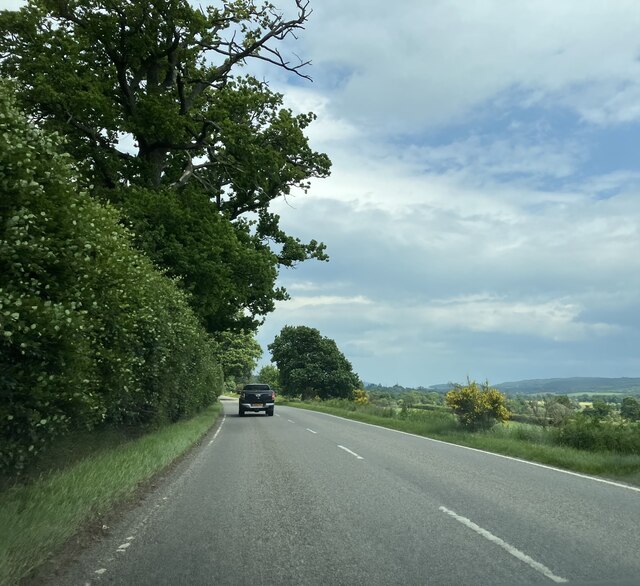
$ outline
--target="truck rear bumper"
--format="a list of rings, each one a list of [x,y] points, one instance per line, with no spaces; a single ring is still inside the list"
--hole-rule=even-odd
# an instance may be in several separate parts
[[[240,403],[240,407],[247,411],[251,411],[249,410],[256,411],[265,410],[274,407],[274,402],[269,402],[265,403],[258,404],[246,403]]]

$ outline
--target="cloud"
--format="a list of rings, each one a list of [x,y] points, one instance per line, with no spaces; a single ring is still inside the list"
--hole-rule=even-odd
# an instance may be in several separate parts
[[[420,147],[410,146],[403,155],[413,159],[430,170],[437,170],[463,172],[469,177],[479,178],[509,176],[522,176],[530,179],[549,178],[562,178],[571,176],[585,157],[584,148],[576,141],[570,139],[562,141],[554,138],[535,137],[526,132],[518,131],[505,136],[493,137],[474,135],[442,145]]]
[[[514,334],[541,337],[557,341],[585,339],[588,335],[601,335],[615,332],[617,327],[603,323],[585,323],[579,319],[583,309],[576,305],[562,300],[553,300],[541,302],[523,300],[509,301],[494,296],[471,295],[447,300],[438,300],[416,312],[421,316],[426,324],[441,329],[465,329],[476,332],[487,332],[508,336]]]
[[[0,0],[0,10],[17,10],[24,6],[27,0]]]
[[[610,358],[605,349],[621,350],[617,339],[631,332],[628,326],[605,321],[612,315],[588,316],[579,299],[508,298],[478,293],[449,298],[416,299],[412,303],[386,296],[371,296],[366,303],[350,303],[345,298],[338,304],[283,304],[261,329],[260,340],[266,347],[284,325],[306,325],[318,328],[322,334],[333,338],[353,364],[357,372],[368,381],[420,385],[464,379],[465,375],[497,381],[539,376],[567,375],[567,369],[581,368],[579,373],[599,373]],[[618,299],[600,299],[599,306],[612,308]],[[593,363],[585,364],[585,353],[594,355]]]
[[[372,301],[361,295],[350,297],[343,297],[335,295],[326,295],[324,296],[296,296],[288,301],[281,304],[281,310],[288,312],[296,312],[303,308],[314,308],[314,310],[319,307],[327,306],[333,309],[337,306],[344,305],[354,306],[355,305],[368,305]]]
[[[454,331],[491,333],[506,337],[515,335],[542,338],[554,341],[568,341],[581,340],[591,336],[600,336],[618,333],[623,326],[601,322],[589,322],[581,318],[584,310],[577,302],[564,299],[509,299],[492,294],[475,293],[444,299],[420,299],[411,303],[387,298],[371,299],[362,296],[352,297],[325,296],[317,297],[295,297],[292,301],[281,304],[279,311],[280,320],[304,323],[305,320],[342,323],[346,315],[369,329],[384,328],[386,332],[400,329],[407,335],[428,331],[431,336],[450,333]],[[355,345],[363,345],[356,340]]]
[[[550,105],[559,101],[589,121],[612,123],[638,119],[637,96],[640,89],[639,37],[640,13],[634,0],[614,2],[546,1],[533,3],[523,0],[470,3],[465,0],[430,2],[407,0],[397,7],[375,0],[354,0],[346,4],[338,0],[324,0],[315,5],[309,26],[301,42],[312,59],[317,76],[329,81],[325,92],[334,95],[334,109],[369,129],[385,132],[413,132],[417,129],[463,122],[482,113],[478,109],[515,90],[518,103]],[[337,79],[330,74],[337,69],[343,74]],[[331,42],[327,42],[327,31],[331,31]]]
[[[629,341],[637,338],[637,295],[640,285],[640,186],[638,171],[622,169],[597,175],[584,173],[590,162],[582,145],[568,137],[547,143],[525,123],[513,134],[481,134],[441,144],[412,145],[403,150],[392,142],[339,142],[333,150],[334,169],[331,179],[314,184],[310,195],[293,198],[293,207],[281,208],[284,229],[306,238],[320,238],[329,244],[329,264],[306,263],[291,274],[283,270],[281,283],[315,283],[324,298],[337,295],[342,301],[363,296],[367,304],[283,305],[267,321],[260,335],[266,344],[285,323],[311,325],[336,340],[366,380],[423,384],[463,379],[466,374],[497,381],[530,377],[607,373],[616,376],[640,367],[640,362],[629,353]]]

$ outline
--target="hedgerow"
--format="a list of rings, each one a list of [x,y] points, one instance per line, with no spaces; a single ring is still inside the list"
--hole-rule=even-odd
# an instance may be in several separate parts
[[[558,444],[591,451],[610,451],[625,454],[640,454],[640,426],[634,423],[612,420],[603,420],[580,413],[577,413],[554,430],[554,439]]]
[[[131,236],[118,222],[117,211],[92,199],[82,188],[82,182],[68,160],[59,150],[57,137],[41,132],[16,110],[8,86],[0,86],[0,468],[21,467],[56,436],[76,427],[90,428],[103,423],[147,424],[189,416],[214,401],[222,386],[222,372],[212,352],[212,342],[189,307],[186,294],[131,245]]]

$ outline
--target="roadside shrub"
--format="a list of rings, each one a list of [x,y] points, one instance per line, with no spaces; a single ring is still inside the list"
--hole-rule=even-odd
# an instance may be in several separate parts
[[[633,397],[625,397],[622,402],[621,407],[621,417],[622,417],[631,421],[640,421],[640,402]]]
[[[584,408],[583,414],[595,420],[600,420],[604,419],[608,417],[612,414],[613,408],[610,404],[608,404],[601,400],[594,400],[591,407]]]
[[[312,401],[317,402],[330,407],[333,407],[350,411],[355,411],[358,409],[358,405],[354,401],[344,398],[322,399],[319,397],[315,397]]]
[[[518,414],[510,413],[509,418],[510,421],[546,427],[552,423],[551,419],[547,418],[542,420],[539,416],[524,414]]]
[[[54,437],[73,428],[90,428],[103,422],[143,424],[189,416],[216,399],[221,383],[221,373],[211,351],[211,340],[189,308],[186,296],[174,282],[155,270],[151,262],[132,247],[130,234],[119,225],[116,211],[95,201],[81,189],[81,182],[65,156],[58,153],[58,140],[34,128],[15,108],[7,85],[0,84],[0,337],[0,468],[22,467]]]
[[[367,392],[363,390],[359,389],[353,391],[353,400],[356,404],[361,405],[365,405],[369,404],[369,398]]]
[[[489,387],[488,382],[483,385],[479,385],[474,381],[468,381],[466,386],[456,384],[452,390],[445,397],[446,404],[451,408],[462,426],[470,430],[484,430],[489,429],[498,422],[505,421],[509,418],[509,413],[506,407],[506,396],[496,389]]]
[[[417,410],[440,412],[451,413],[451,409],[443,405],[431,404],[419,404],[417,405],[413,405],[412,409]]]
[[[579,413],[567,421],[554,432],[557,443],[583,450],[596,451],[612,451],[625,454],[640,454],[640,426],[636,424],[617,421],[603,421],[592,416]]]

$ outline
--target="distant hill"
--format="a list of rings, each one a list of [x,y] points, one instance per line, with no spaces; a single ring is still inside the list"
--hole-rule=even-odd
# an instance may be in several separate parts
[[[585,377],[536,379],[501,383],[490,385],[504,392],[514,394],[531,394],[548,393],[559,394],[582,393],[609,393],[613,392],[640,395],[640,378],[607,378]],[[429,389],[440,392],[445,392],[452,388],[451,384],[430,385]]]

